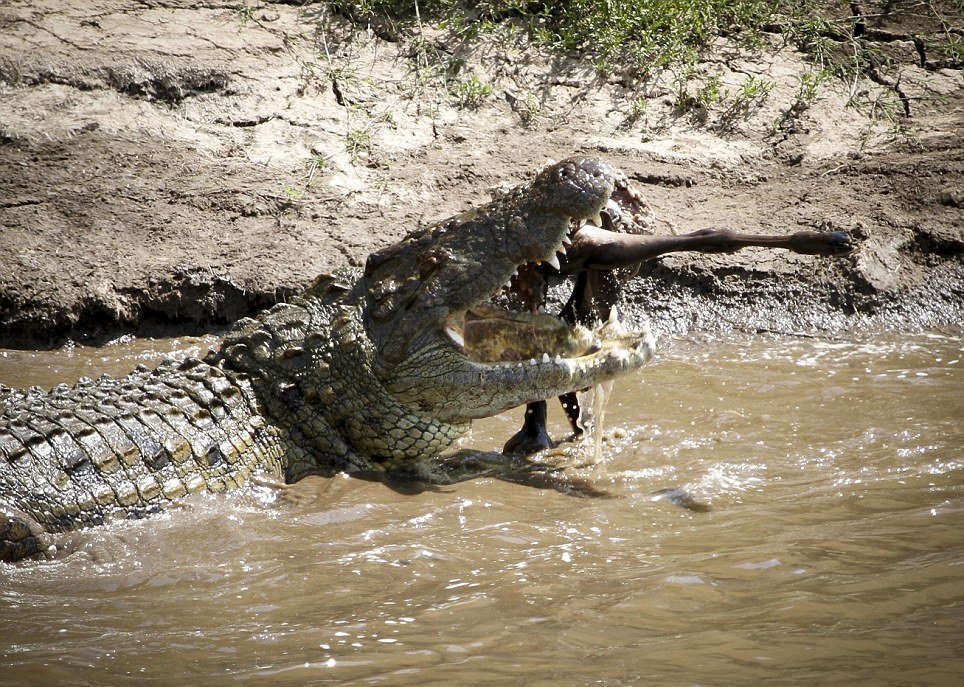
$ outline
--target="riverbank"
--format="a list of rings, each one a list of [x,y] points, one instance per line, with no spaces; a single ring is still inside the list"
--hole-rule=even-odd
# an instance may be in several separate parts
[[[959,325],[964,314],[964,79],[959,61],[922,48],[939,30],[906,17],[867,13],[863,32],[895,65],[883,79],[834,80],[773,32],[760,53],[720,39],[685,82],[670,73],[638,84],[624,74],[600,75],[585,61],[547,52],[505,26],[469,41],[425,24],[409,39],[374,31],[328,11],[326,3],[242,5],[214,1],[197,3],[89,0],[66,7],[50,0],[0,10],[0,313],[2,344],[37,347],[132,332],[195,332],[215,328],[295,293],[320,272],[355,263],[413,228],[487,201],[491,188],[525,180],[547,161],[575,154],[600,156],[626,172],[642,190],[661,221],[656,230],[685,232],[712,226],[767,234],[811,229],[848,231],[860,244],[852,256],[830,259],[750,249],[729,256],[668,256],[646,270],[629,290],[627,310],[667,331],[740,329],[816,333],[872,326],[915,329]]]

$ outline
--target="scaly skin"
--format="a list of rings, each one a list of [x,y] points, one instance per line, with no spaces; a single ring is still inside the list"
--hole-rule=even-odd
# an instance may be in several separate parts
[[[642,366],[653,352],[650,334],[594,340],[566,359],[555,350],[527,360],[483,362],[467,354],[461,336],[467,311],[489,300],[523,264],[552,258],[581,218],[597,215],[613,191],[613,172],[606,164],[594,160],[570,159],[547,168],[531,182],[482,208],[409,235],[399,243],[369,257],[366,269],[324,277],[298,299],[237,323],[218,350],[201,359],[164,363],[155,370],[140,368],[123,379],[83,380],[71,389],[63,385],[47,393],[37,389],[0,395],[0,560],[14,560],[48,551],[51,533],[155,511],[188,493],[205,490],[216,492],[246,483],[256,471],[292,481],[309,474],[370,473],[404,470],[444,450],[469,428],[471,421],[519,405],[591,386]]]

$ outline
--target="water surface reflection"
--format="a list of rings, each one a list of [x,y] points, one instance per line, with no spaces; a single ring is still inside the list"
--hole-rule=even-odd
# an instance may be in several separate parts
[[[72,553],[52,562],[0,567],[1,684],[470,684],[474,685],[795,684],[958,685],[964,672],[964,460],[962,338],[935,334],[856,341],[752,339],[736,343],[664,341],[658,362],[615,387],[601,460],[593,462],[590,451],[551,459],[569,466],[559,479],[587,480],[609,496],[597,499],[488,477],[408,495],[362,480],[312,478],[282,490],[261,487],[226,496],[201,496],[162,516],[89,530],[71,537]],[[106,369],[119,374],[141,361],[143,341],[66,355],[6,351],[0,359],[0,383],[51,385]],[[462,445],[493,450],[516,428],[519,412],[479,423]],[[712,509],[703,513],[686,510],[655,492],[678,488]],[[177,349],[208,346],[208,342],[177,342]]]

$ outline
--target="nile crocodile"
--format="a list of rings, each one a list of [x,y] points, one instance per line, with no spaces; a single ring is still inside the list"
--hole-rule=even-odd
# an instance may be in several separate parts
[[[322,277],[301,296],[236,324],[219,347],[202,359],[167,361],[152,370],[142,366],[122,379],[104,377],[50,390],[6,391],[0,402],[0,559],[13,560],[47,552],[52,533],[150,513],[193,491],[219,492],[245,483],[258,471],[292,482],[310,474],[402,472],[446,449],[473,421],[525,403],[579,390],[638,368],[652,356],[654,342],[648,332],[593,338],[577,350],[549,350],[531,359],[489,362],[474,358],[463,337],[466,312],[486,302],[529,262],[555,261],[586,218],[597,217],[614,190],[614,171],[601,161],[573,158],[546,168],[535,179],[487,205],[414,233],[368,258],[365,268]]]

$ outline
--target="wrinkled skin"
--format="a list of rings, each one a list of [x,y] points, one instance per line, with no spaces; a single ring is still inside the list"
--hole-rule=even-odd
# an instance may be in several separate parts
[[[381,476],[410,471],[447,448],[473,421],[525,403],[573,392],[635,370],[651,358],[654,342],[647,331],[610,337],[548,327],[543,350],[531,348],[510,361],[475,356],[463,338],[468,312],[485,305],[518,271],[534,261],[554,260],[583,219],[598,215],[614,191],[613,169],[598,160],[572,158],[546,168],[531,181],[483,207],[410,234],[402,241],[370,256],[364,270],[323,276],[301,296],[237,323],[217,350],[200,359],[166,361],[153,370],[142,366],[124,378],[83,379],[72,387],[0,391],[0,561],[47,553],[51,534],[105,522],[116,517],[138,517],[157,511],[190,492],[227,490],[244,484],[260,472],[291,483],[309,474]],[[526,316],[490,317],[488,334],[499,340],[500,321],[526,326]],[[543,327],[536,317],[528,327]]]
[[[826,233],[805,231],[783,236],[753,235],[722,229],[703,229],[683,235],[658,236],[651,234],[655,221],[650,207],[624,174],[617,173],[612,194],[599,218],[581,225],[572,235],[572,244],[556,266],[545,264],[526,268],[513,283],[513,289],[526,309],[535,312],[545,303],[546,276],[563,275],[575,278],[572,295],[559,314],[564,322],[591,327],[607,318],[619,299],[624,284],[637,275],[642,264],[665,254],[688,251],[703,253],[731,253],[750,246],[785,249],[795,253],[825,256],[846,255],[854,249],[850,236],[841,232]],[[523,427],[505,443],[504,453],[528,455],[553,446],[546,428],[548,406],[544,400],[527,404]],[[575,392],[559,397],[574,435],[578,436],[583,431],[579,425],[580,405]]]

